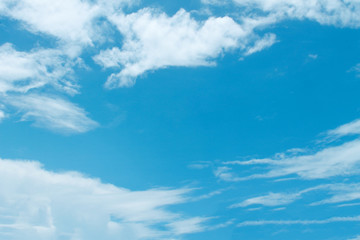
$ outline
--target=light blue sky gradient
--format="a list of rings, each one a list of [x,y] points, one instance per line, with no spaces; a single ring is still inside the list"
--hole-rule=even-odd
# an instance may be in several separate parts
[[[360,82],[360,4],[357,0],[341,1],[302,0],[295,3],[289,0],[180,1],[56,1],[0,0],[0,194],[0,239],[56,239],[62,240],[91,239],[244,239],[248,240],[323,239],[345,240],[360,239],[360,141],[360,102],[359,98]]]

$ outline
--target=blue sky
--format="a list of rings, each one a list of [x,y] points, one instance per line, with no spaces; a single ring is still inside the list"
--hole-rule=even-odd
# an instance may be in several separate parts
[[[125,239],[129,240],[148,239],[239,239],[254,240],[309,239],[358,240],[360,219],[360,102],[359,98],[360,82],[360,3],[356,0],[298,0],[190,0],[186,1],[72,0],[53,1],[37,0],[1,0],[0,8],[0,239],[8,240],[33,239],[60,240]]]

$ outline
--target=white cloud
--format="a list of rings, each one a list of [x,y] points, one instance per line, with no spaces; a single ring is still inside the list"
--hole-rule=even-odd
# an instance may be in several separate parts
[[[243,177],[236,177],[229,171],[232,169],[227,169],[227,174],[232,174],[233,177],[225,180],[236,181],[258,178],[277,178],[292,175],[296,175],[301,178],[308,179],[317,179],[356,174],[360,172],[360,140],[355,140],[353,141],[347,142],[339,146],[324,148],[326,149],[321,150],[314,154],[296,156],[292,157],[287,157],[271,160],[266,167],[271,169],[266,173],[261,173]]]
[[[229,17],[215,18],[212,17],[203,22],[199,22],[189,16],[191,15],[184,10],[178,11],[175,15],[170,17],[153,9],[143,9],[138,12],[128,15],[118,14],[108,17],[117,27],[120,32],[124,37],[124,42],[121,48],[116,47],[103,51],[93,59],[105,68],[112,67],[122,68],[120,72],[109,77],[106,86],[111,88],[114,87],[124,87],[133,85],[137,77],[148,71],[173,66],[193,67],[196,66],[212,66],[215,64],[214,59],[218,57],[223,53],[232,49],[244,47],[244,44],[252,33],[252,29],[245,29]]]
[[[221,179],[227,181],[240,181],[258,178],[279,178],[294,175],[304,179],[317,179],[328,178],[336,176],[344,176],[356,174],[360,173],[360,139],[346,141],[338,146],[333,146],[331,145],[323,148],[314,153],[306,154],[306,151],[302,151],[288,154],[288,152],[276,154],[274,158],[257,159],[253,159],[246,161],[233,161],[223,162],[224,166],[220,166],[215,170],[214,174]],[[350,123],[342,125],[334,130],[328,131],[328,138],[360,134],[359,120],[356,120]],[[264,167],[265,173],[258,173],[248,176],[238,176],[233,172],[233,168],[228,166],[245,165],[250,166],[255,165]]]
[[[167,206],[186,202],[188,189],[154,189],[143,191],[132,191],[109,184],[104,184],[100,180],[87,177],[75,172],[57,173],[44,170],[38,162],[4,160],[0,160],[0,233],[1,239],[25,239],[30,240],[49,239],[84,239],[88,240],[95,239],[125,239],[129,240],[136,239],[168,239],[186,233],[201,231],[201,225],[204,219],[196,217],[187,219],[179,214],[166,210]]]
[[[322,220],[268,220],[250,221],[246,221],[242,222],[237,225],[239,227],[251,226],[272,225],[306,225],[321,224],[325,224],[339,222],[360,222],[360,216],[356,216],[354,217],[334,217]]]
[[[97,123],[87,117],[84,110],[69,102],[57,96],[51,97],[39,94],[30,93],[35,91],[40,92],[45,88],[49,86],[57,91],[72,95],[78,93],[78,87],[75,81],[73,70],[77,62],[63,55],[60,50],[52,49],[35,49],[28,52],[17,51],[11,44],[7,43],[0,47],[0,100],[5,106],[16,108],[16,111],[23,113],[22,120],[31,120],[35,121],[35,126],[46,128],[61,132],[70,133],[79,132],[77,133],[85,132],[97,126]]]
[[[248,49],[245,54],[246,56],[263,50],[270,47],[271,46],[275,43],[276,43],[276,35],[274,34],[267,34],[261,39],[256,41],[253,46]]]
[[[25,93],[32,89],[44,87],[46,85],[51,85],[56,88],[71,94],[77,93],[77,87],[72,77],[73,72],[72,68],[74,64],[61,54],[60,50],[44,49],[35,49],[29,52],[23,52],[15,50],[11,44],[7,43],[0,46],[0,93],[15,92],[20,92]]]
[[[339,203],[352,201],[360,199],[360,184],[356,183],[352,183],[350,184],[331,184],[324,186],[329,192],[330,195],[332,195],[331,197],[314,203],[311,205],[330,204]]]
[[[193,233],[205,231],[205,227],[201,225],[209,218],[194,217],[194,218],[187,219],[173,222],[168,224],[167,226],[172,229],[172,231],[177,235]]]
[[[247,199],[240,203],[231,205],[231,208],[242,207],[246,207],[248,206],[257,204],[267,206],[277,206],[286,205],[293,202],[298,199],[301,195],[301,193],[285,194],[287,193],[269,193],[268,195]]]
[[[332,136],[343,137],[341,136],[351,135],[360,134],[360,118],[349,123],[343,125],[333,130],[328,131],[328,135]]]
[[[84,110],[62,98],[31,94],[29,95],[7,96],[5,100],[6,103],[14,107],[23,114],[22,120],[27,121],[27,120],[34,121],[34,125],[38,127],[47,128],[58,132],[67,133],[82,133],[94,128],[99,124],[88,118],[86,113]]]
[[[315,206],[325,204],[332,204],[339,203],[348,202],[360,199],[360,184],[356,183],[338,183],[334,184],[328,184],[320,185],[302,190],[297,192],[287,193],[271,193],[261,196],[247,199],[239,203],[231,205],[232,208],[239,207],[245,207],[257,204],[265,206],[270,206],[272,207],[277,206],[286,205],[290,204],[299,199],[305,194],[314,191],[326,191],[327,195],[330,195],[331,197],[315,202],[311,203],[310,206]]]
[[[64,41],[73,43],[78,42],[84,44],[92,44],[92,39],[94,35],[92,24],[92,19],[98,15],[99,8],[88,1],[74,0],[56,0],[52,1],[40,0],[4,0],[0,6],[0,14],[22,22],[25,24],[26,29],[36,33],[43,33],[54,36],[59,39]]]
[[[296,0],[232,0],[241,7],[245,7],[251,11],[260,10],[264,13],[271,15],[278,21],[285,19],[298,19],[300,20],[307,19],[319,22],[320,24],[333,25],[345,27],[360,27],[360,2],[357,0],[330,0],[332,1],[324,0],[304,0],[300,1]]]

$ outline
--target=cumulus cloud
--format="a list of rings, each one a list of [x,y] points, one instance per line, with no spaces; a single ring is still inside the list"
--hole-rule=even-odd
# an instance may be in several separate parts
[[[78,93],[78,88],[73,78],[77,59],[82,53],[84,49],[94,48],[97,53],[92,59],[104,68],[112,68],[116,71],[108,77],[105,86],[109,88],[133,86],[137,77],[151,71],[174,66],[185,67],[212,66],[216,65],[216,59],[235,49],[240,53],[246,56],[262,50],[276,43],[276,35],[269,33],[259,36],[256,29],[264,29],[268,26],[286,18],[315,20],[323,24],[333,24],[338,26],[355,27],[359,26],[359,4],[356,0],[346,2],[338,0],[331,1],[315,0],[300,1],[284,0],[263,1],[234,0],[239,7],[248,9],[236,21],[228,16],[222,17],[210,17],[204,20],[195,19],[190,13],[182,9],[172,16],[155,9],[145,8],[133,13],[127,14],[123,13],[123,7],[130,5],[135,1],[125,0],[118,1],[92,0],[56,0],[51,2],[44,0],[5,0],[0,2],[0,16],[20,22],[24,29],[40,36],[54,37],[56,44],[54,49],[48,49],[38,48],[24,52],[18,51],[10,43],[0,46],[0,94],[13,92],[26,94],[30,91],[50,86],[70,94]],[[121,44],[100,51],[103,42],[114,44],[119,39],[114,40],[115,36],[110,36],[112,31],[118,31],[123,38]],[[225,1],[203,1],[204,3],[222,5]]]
[[[34,125],[38,127],[46,128],[63,133],[80,133],[88,131],[96,127],[99,124],[87,117],[87,113],[82,109],[67,100],[54,96],[48,96],[32,94],[26,95],[10,96],[6,97],[5,102],[11,106],[15,107],[22,115],[22,121],[34,121]]]
[[[121,14],[116,14],[108,18],[117,26],[117,28],[124,37],[124,42],[121,48],[116,47],[103,51],[98,55],[94,57],[94,60],[105,68],[114,67],[121,68],[120,72],[116,74],[112,74],[107,81],[106,86],[111,88],[116,87],[132,86],[138,76],[150,70],[154,70],[171,66],[181,66],[185,67],[204,66],[213,66],[215,63],[214,59],[220,56],[225,52],[237,48],[242,48],[252,33],[251,29],[246,29],[238,24],[229,17],[216,18],[212,17],[203,22],[197,21],[191,17],[189,13],[184,10],[180,10],[174,15],[170,17],[153,9],[143,9],[138,12],[127,15]]]
[[[94,35],[93,29],[91,25],[94,17],[98,15],[99,8],[87,1],[75,0],[57,0],[53,1],[39,0],[34,1],[32,0],[4,0],[0,6],[0,14],[19,21],[25,24],[26,29],[36,33],[44,33],[55,37],[60,40],[73,43],[77,42],[83,44],[92,44],[92,39]]]
[[[5,160],[0,159],[0,233],[1,239],[26,239],[30,240],[49,239],[125,239],[129,240],[144,239],[173,239],[182,234],[202,231],[201,225],[205,219],[196,217],[192,218],[187,218],[177,213],[169,211],[165,207],[186,202],[190,189],[153,189],[142,191],[133,191],[103,183],[98,179],[86,177],[79,173],[75,172],[56,173],[45,170],[38,162]]]

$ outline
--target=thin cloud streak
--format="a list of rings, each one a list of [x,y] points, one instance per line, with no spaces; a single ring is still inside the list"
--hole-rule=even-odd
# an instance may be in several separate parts
[[[360,222],[360,216],[356,216],[354,217],[334,217],[322,220],[269,220],[249,221],[245,221],[238,224],[236,225],[239,227],[255,226],[270,225],[304,225],[323,224],[327,224],[337,222]]]

